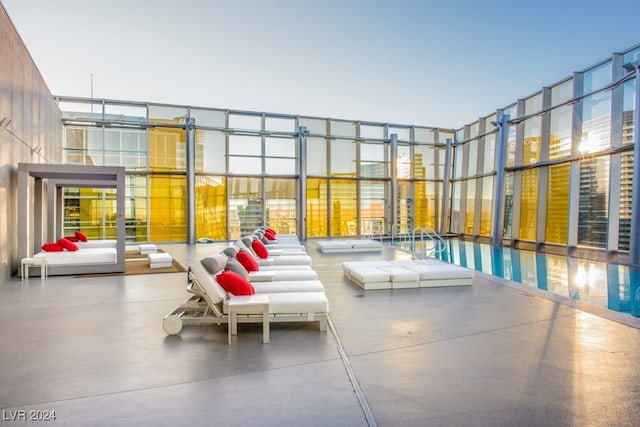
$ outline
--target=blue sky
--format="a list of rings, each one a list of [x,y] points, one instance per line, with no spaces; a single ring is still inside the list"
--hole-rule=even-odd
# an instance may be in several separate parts
[[[54,95],[89,96],[92,76],[94,97],[156,102],[458,128],[536,91],[640,42],[640,2],[636,0],[475,1],[453,0],[269,0],[1,0]]]

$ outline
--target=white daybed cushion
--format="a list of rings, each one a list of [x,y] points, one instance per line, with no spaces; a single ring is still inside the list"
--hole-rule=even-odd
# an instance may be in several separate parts
[[[251,283],[255,290],[256,294],[294,292],[324,292],[325,289],[321,281],[315,280],[309,280],[307,281],[282,281],[260,282]]]
[[[253,282],[252,276],[258,276],[257,281],[263,282],[264,281],[290,281],[313,280],[317,280],[317,275],[315,271],[309,269],[305,270],[292,270],[294,269],[286,270],[273,270],[269,271],[260,269],[260,271],[256,272],[249,272],[249,281]],[[268,275],[273,277],[271,279],[265,280],[260,280],[260,276]],[[259,273],[263,273],[262,275]]]
[[[79,249],[98,248],[117,248],[117,240],[90,240],[86,242],[80,242],[82,241],[75,242]]]
[[[328,301],[324,292],[291,292],[287,293],[274,293],[262,294],[268,296],[269,302],[269,312],[276,315],[281,314],[308,314],[310,318],[307,320],[313,320],[311,314],[324,314],[328,313],[329,305]],[[228,314],[228,306],[226,300],[223,307],[224,314]]]
[[[117,261],[117,252],[115,248],[88,248],[75,251],[49,252],[42,251],[34,255],[34,258],[46,258],[48,266],[63,265],[77,265],[100,264],[115,264]]]

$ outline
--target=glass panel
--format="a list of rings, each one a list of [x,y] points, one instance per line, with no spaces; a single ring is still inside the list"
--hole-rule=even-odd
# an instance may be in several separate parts
[[[413,218],[413,199],[411,195],[411,183],[407,182],[397,182],[397,223],[394,227],[392,224],[392,231],[394,238],[404,234],[409,233],[413,228],[414,221]]]
[[[291,118],[282,118],[266,117],[265,122],[265,128],[267,131],[288,132],[297,132],[295,125],[295,119]]]
[[[606,86],[611,83],[611,62],[609,62],[585,73],[584,74],[583,81],[584,95],[594,91],[602,88]]]
[[[373,139],[380,139],[380,140],[384,139],[384,126],[378,126],[360,125],[360,138]]]
[[[259,157],[234,157],[229,157],[229,173],[241,175],[242,174],[247,174],[254,175],[262,173],[262,159]]]
[[[571,155],[571,127],[573,106],[567,105],[555,109],[550,112],[550,136],[549,159],[551,160],[565,158]]]
[[[236,135],[229,135],[229,154],[232,155],[257,156],[261,156],[262,152],[262,147],[261,138],[252,136]]]
[[[173,107],[156,105],[150,104],[148,108],[149,112],[149,121],[153,123],[174,124],[184,124],[188,113],[186,108],[182,107]]]
[[[346,140],[331,140],[331,176],[348,176],[352,177],[355,176],[356,168],[356,146],[354,141]]]
[[[377,231],[381,233],[384,222],[386,216],[388,195],[388,183],[377,181],[361,181],[360,190],[360,209],[361,227],[359,233],[362,235],[371,235]]]
[[[489,236],[491,231],[491,220],[492,208],[493,192],[493,188],[494,176],[488,176],[483,178],[482,179],[482,189],[481,212],[480,235]]]
[[[491,172],[495,170],[495,154],[496,138],[497,134],[493,133],[485,137],[484,145],[484,154],[483,173],[487,173]]]
[[[405,179],[409,179],[411,176],[411,147],[408,145],[398,145],[397,170],[397,178]],[[421,165],[417,167],[423,167]]]
[[[327,201],[327,181],[324,179],[317,179],[311,178],[307,180],[307,233],[308,237],[324,237],[328,236],[328,230],[327,226],[328,220]]]
[[[235,177],[229,178],[229,187],[228,204],[229,206],[228,219],[230,231],[230,238],[234,240],[251,233],[258,227],[264,224],[264,218],[262,192],[262,182],[261,178],[249,178]]]
[[[394,134],[398,135],[397,136],[398,141],[409,142],[411,141],[411,129],[407,128],[389,127],[388,132],[389,135]]]
[[[296,140],[292,139],[284,138],[271,138],[267,137],[269,138],[265,138],[265,155],[272,157],[281,157],[296,158]]]
[[[462,232],[461,217],[461,182],[454,182],[452,185],[451,215],[451,220],[450,231],[454,233],[458,233]]]
[[[265,161],[265,173],[272,175],[296,175],[296,164],[295,159],[268,158],[267,158]]]
[[[584,159],[580,161],[580,190],[579,207],[578,230],[578,243],[584,245],[598,247],[605,247],[606,243],[608,216],[608,197],[609,175],[609,156],[601,156],[603,157]]]
[[[181,129],[159,128],[153,128],[149,130],[149,168],[152,170],[159,170],[163,171],[172,170],[180,170],[184,171],[186,168],[185,135],[185,131]]]
[[[316,176],[327,176],[327,157],[326,140],[321,138],[307,138],[307,175]]]
[[[388,177],[388,160],[389,156],[388,152],[389,148],[388,144],[376,143],[374,144],[360,143],[360,176],[365,177]]]
[[[338,136],[342,137],[355,138],[356,134],[356,126],[354,122],[346,121],[334,120],[330,120],[330,134],[337,137]]]
[[[478,159],[478,148],[479,140],[475,139],[476,140],[472,140],[467,144],[469,148],[468,164],[467,175],[469,177],[476,175],[477,171]]]
[[[524,121],[524,140],[522,164],[524,165],[539,162],[540,156],[541,117],[535,116]],[[525,100],[525,115],[533,114],[540,111],[542,108],[542,96],[540,94]]]
[[[198,153],[202,152],[202,168],[197,167],[195,171],[210,173],[226,173],[226,153],[225,134],[218,132],[212,131],[196,130],[196,152]]]
[[[414,138],[415,142],[422,143],[435,144],[435,131],[430,128],[425,128],[415,127],[414,130]],[[440,142],[445,143],[447,138],[451,138],[453,141],[453,134],[446,132],[440,132]]]
[[[506,159],[506,163],[507,167],[511,167],[515,165],[516,136],[516,132],[517,126],[513,125],[508,126],[507,144]],[[517,110],[516,106],[513,106],[508,109],[504,109],[504,114],[508,114],[510,120],[511,120],[517,117]]]
[[[463,170],[462,165],[464,145],[456,145],[454,151],[453,170],[454,178],[463,178]]]
[[[436,179],[436,174],[437,170],[435,162],[435,146],[429,145],[414,145],[414,179]]]
[[[113,121],[133,123],[145,123],[147,116],[147,110],[145,105],[136,106],[134,105],[121,105],[108,103],[104,105],[105,111],[105,119]]]
[[[549,167],[549,180],[547,192],[547,198],[546,231],[545,238],[547,243],[566,244],[567,240],[568,213],[569,205],[569,182],[570,164],[562,164]]]
[[[306,127],[310,135],[327,135],[327,121],[322,119],[303,118],[299,118],[299,127]]]
[[[185,176],[149,175],[149,233],[150,241],[161,242],[186,241],[186,181]]]
[[[538,196],[538,170],[536,169],[522,171],[522,180],[520,222],[520,228],[519,237],[521,240],[536,241],[537,206]]]
[[[506,172],[504,180],[505,203],[504,212],[504,223],[503,234],[505,238],[512,238],[513,205],[514,193],[514,172]]]
[[[634,136],[634,123],[635,101],[635,84],[640,84],[640,82],[636,83],[636,78],[627,82],[623,86],[623,129],[622,144],[632,144]]]
[[[603,92],[588,97],[583,100],[583,115],[582,138],[578,147],[581,154],[588,154],[600,151],[609,148],[610,144],[611,122],[611,92]]]
[[[632,151],[622,153],[621,187],[620,206],[619,233],[618,249],[628,251],[630,243],[630,231],[631,215],[632,193],[633,171],[633,163],[634,155]]]
[[[266,223],[278,233],[289,234],[297,234],[296,209],[296,179],[279,179],[265,178],[266,210]]]
[[[335,179],[330,181],[331,197],[331,217],[332,225],[331,236],[354,236],[358,234],[357,213],[356,181]]]
[[[246,115],[236,114],[230,113],[228,117],[229,123],[229,128],[236,129],[240,129],[257,131],[262,129],[262,117],[259,115]]]
[[[73,235],[75,231],[82,231],[90,240],[101,239],[115,239],[117,229],[115,221],[116,217],[116,208],[115,201],[116,197],[115,190],[110,189],[90,188],[65,188],[64,192],[63,233],[64,236]]]
[[[196,127],[207,127],[226,128],[226,115],[224,111],[202,109],[192,108],[190,111],[191,117],[195,119]]]
[[[414,184],[414,206],[415,227],[423,227],[436,228],[436,217],[438,210],[438,204],[436,199],[435,188],[436,183],[425,181],[416,181]]]
[[[126,242],[149,242],[148,229],[147,190],[148,192],[147,179],[146,175],[128,175],[125,177],[126,183],[125,218]]]
[[[464,232],[468,234],[474,234],[475,216],[475,200],[476,184],[476,180],[467,180],[467,197],[466,202],[465,223],[465,227]]]
[[[196,222],[196,238],[206,238],[214,240],[227,240],[227,207],[226,178],[218,176],[196,176],[195,187],[196,214],[195,218]]]

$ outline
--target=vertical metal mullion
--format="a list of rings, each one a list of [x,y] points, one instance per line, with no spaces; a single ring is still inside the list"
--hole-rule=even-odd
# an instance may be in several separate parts
[[[452,168],[451,162],[452,162],[452,139],[447,137],[445,149],[444,169],[443,186],[442,194],[441,217],[440,227],[439,230],[440,234],[444,234],[446,232],[447,218],[447,207],[452,201],[452,197],[449,197],[450,192],[449,188],[450,184],[450,176]],[[451,200],[447,200],[448,197]]]
[[[507,142],[509,131],[508,125],[509,115],[502,112],[498,111],[496,116],[498,120],[499,131],[495,143],[495,161],[496,175],[493,190],[493,202],[491,222],[491,230],[490,234],[491,242],[494,246],[502,246],[502,227],[504,215],[504,171],[506,159],[505,153],[507,148]]]
[[[548,187],[549,177],[549,168],[547,166],[538,168],[538,196],[536,226],[536,244],[544,243],[546,232],[546,217],[548,205],[547,204],[548,200],[545,191]],[[551,113],[547,113],[542,116],[541,123],[540,148],[540,161],[546,161],[549,159],[550,143]],[[545,110],[551,107],[551,89],[545,86],[542,90],[542,108]]]
[[[187,231],[187,243],[194,246],[196,241],[195,216],[195,132],[195,119],[192,117],[188,117],[185,124],[186,142],[185,140],[186,171],[187,213],[186,211]]]
[[[513,185],[513,194],[514,192],[512,211],[512,221],[511,242],[516,241],[520,239],[520,218],[522,198],[521,194],[522,188],[522,170],[517,170],[514,172]],[[521,121],[516,126],[515,165],[520,166],[523,164],[524,139],[525,122]],[[524,116],[526,111],[525,100],[519,98],[516,108],[518,117]]]
[[[467,199],[467,180],[460,181],[460,217],[462,234],[466,234],[466,221]],[[469,157],[469,153],[470,149],[469,142],[468,142],[463,145],[462,153],[461,172],[460,178],[466,178],[468,173]],[[463,134],[463,140],[468,141],[470,136],[470,126],[465,124]]]
[[[480,229],[482,218],[482,196],[483,192],[484,178],[476,178],[475,181],[476,182],[474,207],[474,226],[473,235],[476,236],[480,235]],[[485,136],[475,139],[477,146],[476,175],[484,173]],[[481,135],[486,132],[486,119],[478,119],[478,134]]]
[[[567,249],[576,247],[578,243],[579,215],[580,187],[580,160],[571,162],[570,169],[569,198],[569,205],[567,235]],[[580,100],[573,105],[572,114],[572,125],[571,136],[572,140],[571,155],[576,157],[579,153],[579,145],[582,138],[583,110],[583,100]],[[575,72],[573,80],[574,87],[572,92],[575,99],[583,94],[583,73]]]
[[[608,215],[606,251],[611,252],[617,251],[619,246],[619,232],[621,189],[622,157],[622,153],[615,153],[610,156],[609,177]],[[611,101],[611,125],[610,134],[611,148],[620,148],[622,145],[623,123],[623,116],[624,86],[618,86],[612,90]],[[624,73],[623,64],[624,55],[618,53],[614,53],[612,59],[612,81],[616,81],[623,77]]]
[[[296,209],[300,214],[300,219],[298,222],[297,230],[301,240],[307,240],[307,211],[306,207],[307,193],[307,139],[308,131],[306,127],[300,126],[298,129],[298,135],[297,139],[299,152],[299,193],[297,199],[297,205]]]
[[[392,134],[389,140],[390,146],[390,197],[391,205],[390,209],[391,219],[390,217],[391,224],[397,223],[397,168],[398,146],[398,141],[397,134]]]

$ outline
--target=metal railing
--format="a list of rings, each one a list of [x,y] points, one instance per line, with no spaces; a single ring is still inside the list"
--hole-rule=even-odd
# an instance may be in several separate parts
[[[424,227],[416,227],[411,234],[411,249],[414,256],[417,255],[421,258],[436,258],[444,260],[448,260],[447,245],[443,238],[434,230],[432,228]],[[416,236],[419,235],[419,244],[416,246]]]

